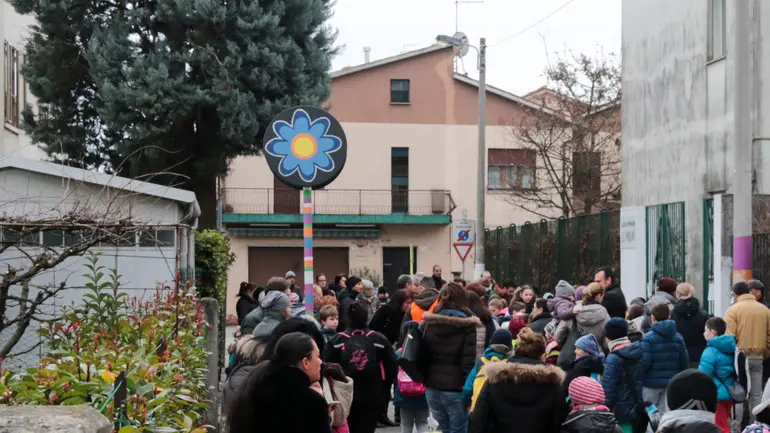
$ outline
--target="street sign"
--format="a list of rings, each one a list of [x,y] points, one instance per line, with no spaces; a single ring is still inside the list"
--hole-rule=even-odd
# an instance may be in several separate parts
[[[454,244],[454,248],[457,253],[462,261],[464,262],[468,256],[473,246],[473,244]]]
[[[452,234],[453,238],[452,241],[453,245],[460,244],[473,244],[475,240],[474,222],[465,220],[463,221],[454,221],[452,228]]]

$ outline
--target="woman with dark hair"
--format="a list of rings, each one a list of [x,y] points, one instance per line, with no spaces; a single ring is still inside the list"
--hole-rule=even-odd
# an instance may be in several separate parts
[[[412,298],[404,288],[393,293],[388,302],[380,307],[374,315],[368,328],[381,333],[393,344],[397,342],[400,335],[401,325],[405,312],[412,300]]]
[[[326,402],[322,396],[311,388],[311,384],[320,380],[322,363],[318,347],[310,336],[300,333],[290,333],[282,337],[276,345],[274,355],[269,361],[261,363],[250,375],[244,387],[234,401],[228,416],[228,433],[251,433],[255,431],[277,432],[329,433],[330,429],[329,409]],[[291,416],[296,413],[301,407],[301,416]]]
[[[241,282],[237,297],[239,298],[236,304],[236,314],[237,312],[238,325],[242,325],[242,321],[252,310],[257,309],[258,303],[254,298],[255,286],[253,283]]]
[[[489,345],[492,335],[497,328],[496,323],[488,309],[483,304],[480,297],[475,292],[467,291],[470,309],[475,316],[479,318],[484,326],[482,336],[480,332],[477,332],[477,351],[480,350],[482,354]]]
[[[462,433],[467,430],[468,416],[462,394],[465,379],[471,371],[476,361],[482,354],[477,352],[477,332],[483,332],[484,326],[479,318],[474,316],[469,306],[469,297],[464,289],[456,283],[448,283],[439,293],[438,302],[433,312],[425,312],[422,327],[424,333],[420,349],[420,372],[424,379],[428,404],[433,417],[437,421],[442,432],[455,433]]]
[[[368,307],[356,301],[352,303],[348,309],[348,328],[328,340],[323,357],[325,362],[340,363],[346,375],[352,378],[354,386],[353,400],[347,420],[350,433],[374,433],[383,408],[388,402],[383,389],[394,381],[397,371],[397,367],[394,350],[385,336],[380,333],[367,328],[368,314]]]

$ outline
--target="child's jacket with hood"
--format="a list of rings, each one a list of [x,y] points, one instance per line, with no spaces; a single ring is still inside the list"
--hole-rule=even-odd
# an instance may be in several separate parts
[[[698,369],[712,377],[718,392],[717,397],[717,401],[731,401],[732,399],[727,388],[733,384],[736,377],[734,363],[734,359],[736,348],[736,339],[731,335],[726,334],[714,337],[707,342],[707,346],[701,356]]]
[[[606,407],[602,406],[594,410],[578,410],[570,413],[562,425],[561,433],[621,433],[622,429],[619,427],[614,414],[608,411]]]
[[[466,379],[462,392],[463,401],[471,407],[471,412],[475,406],[476,400],[486,380],[486,374],[483,370],[485,365],[494,362],[506,361],[511,351],[507,346],[495,344],[490,346],[485,350],[483,355],[476,363]]]

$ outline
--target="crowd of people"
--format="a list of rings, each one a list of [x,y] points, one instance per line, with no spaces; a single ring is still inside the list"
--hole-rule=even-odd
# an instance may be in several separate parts
[[[770,433],[770,368],[764,364],[770,356],[770,306],[764,303],[764,286],[756,279],[733,286],[734,302],[722,318],[709,315],[700,303],[691,284],[661,277],[650,299],[627,300],[612,269],[602,267],[586,286],[560,281],[552,288],[537,288],[508,281],[498,285],[486,271],[478,282],[443,281],[440,266],[434,266],[432,274],[401,275],[391,291],[355,276],[337,275],[329,285],[325,275],[316,275],[314,312],[305,310],[294,272],[270,279],[264,287],[242,283],[237,308],[239,326],[231,353],[223,395],[229,433],[245,433],[259,426],[273,432],[372,433],[380,426],[401,426],[402,433],[426,433],[431,423],[444,433],[566,433],[719,432]],[[395,408],[395,422],[388,418],[390,400]]]

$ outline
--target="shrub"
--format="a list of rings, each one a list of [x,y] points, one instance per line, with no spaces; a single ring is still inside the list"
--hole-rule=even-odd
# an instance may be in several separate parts
[[[199,433],[205,432],[203,415],[209,404],[205,382],[207,354],[203,345],[207,329],[197,297],[185,288],[168,291],[157,290],[150,300],[141,300],[120,292],[120,275],[98,265],[98,255],[92,255],[89,260],[85,295],[80,306],[64,308],[62,319],[43,326],[39,331],[45,342],[46,353],[39,367],[17,372],[0,370],[0,404],[71,405],[89,403],[121,427],[121,433],[144,431]],[[125,371],[127,396],[122,409],[113,407],[115,390],[121,384],[118,375]]]

